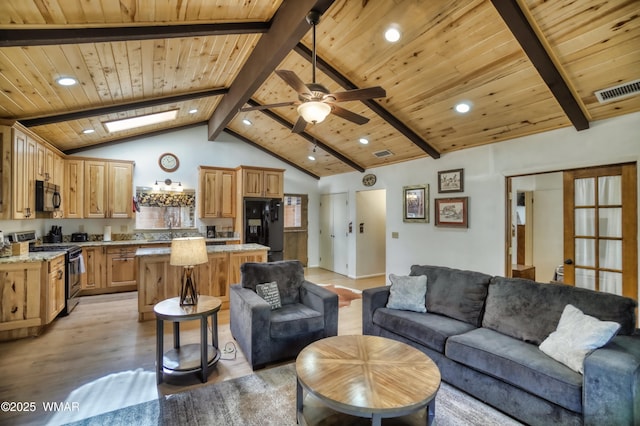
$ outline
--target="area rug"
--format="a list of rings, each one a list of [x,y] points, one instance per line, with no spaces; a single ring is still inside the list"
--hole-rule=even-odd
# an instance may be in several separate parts
[[[243,377],[200,387],[100,415],[71,424],[75,426],[87,426],[172,425],[196,426],[202,425],[239,426],[261,425],[296,426],[295,400],[296,391],[295,367],[292,363],[268,369]],[[434,424],[438,426],[508,426],[521,424],[443,382],[436,398],[436,415]],[[320,421],[312,424],[325,426],[370,424],[370,420],[344,416],[329,412],[323,416],[320,402],[307,395],[304,411]],[[404,425],[425,424],[424,412],[398,419],[385,419],[382,424]]]
[[[362,299],[362,294],[361,290],[354,289],[342,286],[330,284],[317,284],[337,294],[339,298],[339,307],[345,307],[350,305],[353,300]]]

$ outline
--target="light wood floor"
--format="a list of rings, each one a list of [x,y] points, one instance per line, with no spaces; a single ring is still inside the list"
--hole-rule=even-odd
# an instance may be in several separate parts
[[[137,292],[116,294],[83,297],[80,303],[70,315],[56,319],[41,336],[16,341],[0,343],[0,401],[21,402],[36,402],[37,410],[32,413],[9,413],[0,411],[0,424],[44,424],[52,415],[42,410],[42,402],[63,402],[73,390],[104,377],[116,373],[140,369],[155,373],[155,321],[137,322]],[[304,273],[307,280],[318,283],[329,283],[358,289],[362,289],[384,285],[385,276],[355,280],[318,268],[310,268]],[[251,374],[252,370],[239,349],[235,360],[222,359],[208,378],[210,383]],[[361,334],[361,300],[356,300],[348,307],[341,308],[339,312],[339,334]],[[202,385],[195,377],[177,384],[164,383],[157,387],[158,394],[165,395]],[[233,341],[229,329],[229,311],[221,311],[218,316],[220,348]],[[198,321],[181,323],[181,340],[183,344],[199,339]],[[171,327],[166,327],[165,346],[171,345]],[[223,358],[232,357],[223,353]]]

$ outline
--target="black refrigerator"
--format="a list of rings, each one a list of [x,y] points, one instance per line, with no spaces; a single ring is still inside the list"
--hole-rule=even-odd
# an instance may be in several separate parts
[[[244,198],[244,243],[256,243],[270,247],[268,254],[268,262],[283,260],[283,204],[281,199]]]

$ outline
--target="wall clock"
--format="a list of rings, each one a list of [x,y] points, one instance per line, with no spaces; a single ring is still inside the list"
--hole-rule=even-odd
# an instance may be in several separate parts
[[[179,165],[179,159],[175,154],[171,153],[165,153],[159,156],[159,164],[160,168],[166,172],[173,172],[178,169]]]
[[[377,179],[375,175],[373,174],[368,174],[364,176],[362,180],[363,185],[368,187],[372,186],[376,183]]]

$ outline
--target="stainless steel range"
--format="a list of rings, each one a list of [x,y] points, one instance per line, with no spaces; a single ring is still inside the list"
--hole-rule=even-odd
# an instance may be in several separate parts
[[[66,298],[65,308],[60,315],[68,315],[78,303],[79,299],[78,295],[81,287],[81,256],[82,250],[80,246],[72,244],[59,243],[36,245],[36,235],[35,231],[21,231],[14,234],[14,241],[22,242],[29,241],[29,252],[36,252],[65,251],[66,274],[65,279],[65,300]]]

